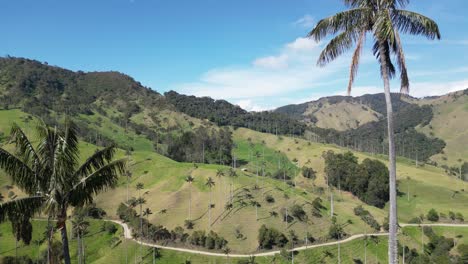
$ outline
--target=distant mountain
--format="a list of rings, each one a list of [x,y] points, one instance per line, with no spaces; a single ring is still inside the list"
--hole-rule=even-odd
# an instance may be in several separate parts
[[[398,94],[392,94],[393,104],[395,115],[398,154],[413,159],[428,160],[431,156],[433,161],[442,164],[454,164],[459,163],[463,156],[467,157],[466,147],[458,147],[468,145],[467,122],[460,122],[455,118],[468,119],[468,90],[461,91],[441,96],[424,98],[420,99]],[[356,97],[340,96],[326,97],[318,100],[296,105],[289,105],[278,108],[275,112],[285,114],[308,125],[309,130],[326,142],[333,143],[371,152],[380,152],[385,153],[386,137],[383,133],[386,127],[386,116],[385,99],[383,94],[375,94]],[[441,125],[444,119],[446,126]]]
[[[114,143],[125,149],[130,149],[135,140],[139,139],[154,150],[169,156],[169,144],[175,144],[177,138],[198,128],[208,129],[214,133],[211,129],[222,126],[243,127],[266,133],[303,136],[368,152],[386,153],[385,118],[385,102],[383,94],[367,95],[357,97],[333,96],[302,104],[284,106],[273,111],[249,112],[224,100],[183,95],[173,91],[168,92],[163,95],[143,85],[129,76],[118,72],[76,72],[27,59],[7,57],[0,59],[0,109],[20,109],[24,112],[40,117],[48,124],[56,124],[63,113],[71,116],[80,124],[82,138],[89,142],[100,145]],[[459,122],[467,117],[467,90],[440,97],[420,99],[394,94],[393,99],[395,114],[398,155],[425,161],[431,157],[434,162],[453,165],[468,156],[464,147],[467,141],[465,122]],[[117,136],[121,130],[132,135],[125,137]]]
[[[132,150],[136,140],[148,150],[157,151],[176,160],[201,160],[200,155],[188,154],[203,146],[214,152],[202,156],[213,161],[220,151],[224,152],[225,162],[229,162],[231,148],[227,134],[218,129],[221,126],[245,127],[262,132],[303,135],[306,125],[286,115],[270,112],[250,113],[226,101],[182,95],[175,92],[169,92],[164,95],[142,85],[129,76],[118,72],[76,72],[28,59],[8,57],[0,59],[0,109],[19,109],[23,112],[39,117],[50,125],[58,125],[62,116],[66,114],[74,119],[80,127],[80,135],[85,141],[99,145],[117,144],[120,148]],[[226,146],[218,146],[224,142]]]
[[[235,127],[243,127],[252,129],[257,131],[276,134],[280,134],[303,135],[306,127],[303,123],[282,113],[266,111],[260,112],[249,112],[224,100],[217,100],[207,97],[198,97],[179,94],[173,90],[164,94],[167,100],[176,107],[176,109],[186,114],[196,118],[207,119],[221,126],[229,125]]]

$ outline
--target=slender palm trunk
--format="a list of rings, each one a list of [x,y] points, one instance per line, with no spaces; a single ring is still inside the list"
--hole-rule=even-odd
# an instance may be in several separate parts
[[[212,200],[212,191],[210,186],[210,196],[209,211],[209,229],[211,229],[211,216]]]
[[[192,184],[190,181],[189,186],[190,184],[189,189],[190,189],[189,192],[190,190],[189,205],[189,220],[193,219],[192,218],[191,216],[191,212],[192,196]]]
[[[61,228],[61,232],[63,251],[63,256],[65,264],[70,264],[71,262],[69,250],[68,237],[67,231],[66,224],[67,215],[65,210],[64,209],[60,218],[59,216],[60,221],[62,221],[63,227]]]
[[[78,244],[77,248],[78,260],[78,264],[81,264],[82,263],[81,258],[81,246],[80,235],[78,231],[77,238],[77,246]]]
[[[397,214],[396,187],[396,163],[395,148],[394,135],[393,112],[391,95],[386,53],[384,43],[381,41],[379,46],[382,76],[384,83],[384,90],[386,103],[387,113],[388,136],[389,152],[389,194],[390,198],[389,219],[389,232],[388,255],[388,260],[390,264],[398,264],[397,232],[398,225]]]

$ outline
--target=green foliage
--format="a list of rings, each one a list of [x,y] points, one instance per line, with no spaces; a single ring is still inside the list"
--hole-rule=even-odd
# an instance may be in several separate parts
[[[218,130],[213,129],[210,131],[203,126],[192,131],[188,131],[179,136],[173,136],[167,139],[166,140],[168,156],[177,161],[225,164],[230,164],[232,159],[231,154],[233,145],[231,133],[228,129],[223,128]]]
[[[431,107],[427,106],[421,106],[408,103],[401,99],[399,94],[392,94],[392,104],[394,108],[395,140],[397,155],[406,157],[410,159],[417,159],[420,161],[425,161],[430,157],[442,151],[445,146],[445,142],[441,139],[428,137],[424,134],[416,131],[415,127],[428,125],[433,117],[433,113]],[[348,147],[361,151],[376,153],[388,153],[388,141],[387,137],[384,133],[387,125],[386,118],[362,125],[355,129],[340,131],[315,127],[307,128],[326,142]],[[367,95],[362,97],[354,98],[354,100],[364,100],[363,103],[372,105],[374,110],[382,114],[386,114],[385,107],[385,102],[383,94]]]
[[[304,166],[303,168],[302,166],[302,175],[306,178],[308,178],[312,180],[315,180],[317,176],[316,175],[316,170],[315,172],[312,168]]]
[[[268,228],[264,225],[263,224],[259,230],[258,239],[258,240],[260,248],[265,249],[271,249],[274,247],[284,247],[288,242],[288,240],[284,234],[273,228]]]
[[[328,234],[329,238],[334,239],[340,239],[347,234],[344,232],[343,225],[338,223],[336,218],[335,215],[332,219],[332,223],[330,227],[329,228]]]
[[[220,126],[224,126],[228,125],[236,127],[243,127],[252,129],[261,132],[284,134],[302,135],[305,130],[305,125],[300,122],[282,114],[267,111],[250,113],[224,100],[217,100],[207,97],[198,98],[194,96],[181,95],[173,91],[164,93],[167,100],[175,106],[180,111],[190,116],[202,119],[207,119],[215,123]]]
[[[427,216],[426,216],[429,221],[435,222],[439,221],[439,215],[435,209],[431,209],[427,214]]]
[[[358,206],[354,208],[354,213],[355,215],[360,217],[361,219],[375,230],[378,231],[380,230],[380,225],[375,219],[369,211],[364,209],[361,205]]]
[[[307,215],[302,206],[298,205],[299,204],[294,204],[290,209],[291,215],[300,220],[301,221],[307,221],[308,219]]]
[[[323,200],[319,197],[318,197],[314,199],[312,203],[312,215],[315,217],[321,218],[322,216],[322,210],[326,209],[326,207],[322,205]]]
[[[204,231],[199,231],[201,230],[197,231],[194,231],[190,237],[189,238],[189,242],[193,245],[207,248],[208,249],[218,249],[218,250],[223,248],[227,245],[227,241],[222,237],[212,231],[209,232],[207,236]]]
[[[332,151],[328,151],[323,154],[325,161],[325,172],[327,176],[329,184],[338,188],[351,192],[365,202],[376,207],[383,208],[389,199],[388,182],[388,169],[381,161],[366,159],[359,165],[356,157],[350,151],[343,154],[336,154]]]
[[[270,194],[267,194],[265,197],[265,201],[269,203],[274,203],[275,201],[274,197]]]

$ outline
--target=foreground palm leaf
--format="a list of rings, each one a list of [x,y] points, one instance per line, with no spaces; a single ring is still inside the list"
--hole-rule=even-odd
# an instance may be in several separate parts
[[[125,159],[112,161],[116,149],[111,146],[98,151],[90,157],[79,167],[78,162],[79,157],[77,129],[73,122],[67,120],[63,129],[49,128],[43,123],[39,123],[36,128],[37,146],[34,146],[19,126],[13,125],[11,131],[11,142],[15,148],[15,155],[0,147],[0,166],[10,177],[13,183],[29,196],[0,204],[0,222],[10,219],[15,213],[28,212],[32,214],[41,211],[46,213],[49,217],[57,220],[57,225],[61,232],[63,247],[63,251],[65,263],[70,263],[70,258],[66,225],[67,211],[70,206],[82,206],[93,202],[93,197],[100,192],[112,187],[117,183],[118,176],[125,172]]]
[[[350,9],[319,21],[315,28],[307,35],[319,42],[329,35],[336,35],[323,50],[317,62],[318,66],[324,66],[349,50],[355,47],[351,63],[348,90],[349,96],[358,68],[361,54],[367,33],[371,34],[373,38],[373,51],[380,65],[382,78],[384,82],[384,90],[387,108],[387,120],[388,124],[390,195],[389,240],[389,248],[388,252],[389,262],[393,264],[398,262],[397,241],[397,230],[398,226],[397,219],[396,190],[396,159],[394,137],[393,112],[389,80],[394,77],[396,71],[391,59],[391,54],[395,56],[400,75],[401,86],[399,90],[403,93],[409,92],[409,79],[401,40],[399,34],[423,35],[429,39],[440,39],[440,34],[437,24],[429,18],[414,12],[404,10],[410,0],[342,0]]]

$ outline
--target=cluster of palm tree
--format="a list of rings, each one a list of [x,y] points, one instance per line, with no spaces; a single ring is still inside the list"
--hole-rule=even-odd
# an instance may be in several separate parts
[[[400,75],[399,77],[401,82],[400,92],[408,94],[410,83],[400,33],[425,36],[429,39],[440,39],[440,34],[438,26],[432,19],[412,11],[404,10],[411,0],[342,0],[349,9],[324,19],[320,20],[308,36],[317,41],[321,41],[330,35],[335,35],[326,46],[320,55],[318,62],[318,66],[324,66],[349,50],[355,48],[352,57],[348,87],[348,94],[350,94],[358,69],[362,51],[364,47],[367,35],[372,36],[373,52],[380,66],[381,76],[383,80],[387,111],[387,117],[389,153],[390,202],[388,262],[393,264],[398,262],[397,241],[397,230],[398,226],[396,196],[396,161],[393,112],[390,85],[390,79],[394,78],[397,71],[392,61],[392,55],[394,55]]]
[[[30,140],[23,130],[16,123],[12,126],[9,143],[13,145],[15,150],[13,153],[0,147],[0,167],[8,174],[12,181],[27,196],[4,202],[0,204],[0,222],[7,220],[13,220],[18,213],[28,212],[31,217],[40,212],[45,214],[50,222],[56,220],[56,229],[60,231],[62,239],[63,257],[66,264],[70,263],[68,235],[66,222],[68,218],[67,212],[70,207],[80,207],[93,202],[93,197],[100,192],[112,187],[117,183],[118,176],[125,172],[126,159],[113,160],[115,148],[111,146],[98,150],[83,163],[79,165],[78,130],[76,126],[70,119],[66,119],[62,128],[51,128],[42,122],[38,123],[35,130],[35,141]],[[53,232],[48,232],[49,237]]]

